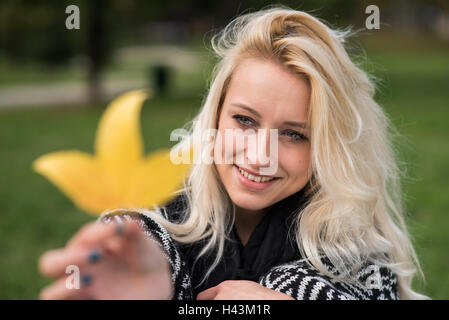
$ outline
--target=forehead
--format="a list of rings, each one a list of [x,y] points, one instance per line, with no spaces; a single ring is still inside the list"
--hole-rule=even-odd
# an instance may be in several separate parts
[[[228,89],[225,101],[226,104],[238,103],[242,103],[267,115],[274,116],[278,114],[295,117],[296,120],[305,120],[296,118],[300,117],[304,118],[308,108],[310,97],[310,90],[309,85],[306,79],[294,73],[275,61],[256,58],[249,58],[242,61],[237,67],[232,76]]]

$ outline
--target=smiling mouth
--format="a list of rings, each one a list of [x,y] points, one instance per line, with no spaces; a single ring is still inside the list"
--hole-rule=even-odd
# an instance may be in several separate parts
[[[274,180],[279,179],[278,177],[274,177],[262,176],[251,173],[237,166],[236,166],[240,173],[247,179],[257,183],[263,183],[270,182]]]

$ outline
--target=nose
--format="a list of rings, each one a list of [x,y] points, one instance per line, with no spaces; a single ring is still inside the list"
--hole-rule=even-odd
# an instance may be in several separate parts
[[[277,129],[275,134],[273,130],[263,129],[259,129],[257,132],[257,139],[249,139],[248,143],[248,147],[246,152],[248,163],[254,165],[258,167],[268,166],[275,156],[273,148],[273,144],[277,144]],[[275,139],[272,139],[274,135]]]

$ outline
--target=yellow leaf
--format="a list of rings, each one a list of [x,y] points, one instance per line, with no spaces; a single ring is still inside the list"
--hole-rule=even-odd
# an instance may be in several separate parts
[[[160,150],[152,153],[145,158],[143,154],[143,143],[140,130],[139,116],[142,105],[148,94],[145,90],[137,90],[122,95],[110,104],[100,120],[95,143],[96,154],[92,155],[78,151],[64,151],[54,152],[40,157],[33,162],[33,169],[44,176],[55,185],[80,208],[89,213],[97,215],[105,210],[116,208],[143,207],[151,208],[155,205],[160,206],[169,201],[187,176],[191,166],[186,164],[175,165],[170,160],[170,150]]]
[[[80,208],[91,213],[100,212],[104,209],[115,205],[113,200],[118,198],[108,187],[108,182],[102,171],[97,165],[98,164],[91,155],[77,151],[62,151],[48,154],[37,159],[33,164],[33,169],[44,176],[54,184]],[[100,185],[105,187],[99,189]]]

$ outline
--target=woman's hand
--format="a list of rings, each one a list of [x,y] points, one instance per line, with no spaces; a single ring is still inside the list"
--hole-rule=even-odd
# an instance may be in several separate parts
[[[203,291],[198,294],[197,300],[295,300],[286,294],[269,289],[253,281],[241,280],[228,280],[222,282],[216,286]]]
[[[40,299],[170,299],[173,294],[173,287],[171,279],[171,267],[159,246],[141,231],[137,223],[133,221],[120,224],[113,224],[89,223],[79,230],[64,248],[49,251],[41,256],[39,264],[40,273],[57,280],[45,288],[40,293]],[[67,285],[68,280],[76,280],[76,276],[68,279],[71,274],[66,273],[67,267],[73,265],[79,268],[80,272],[79,278],[80,280],[79,289]]]

